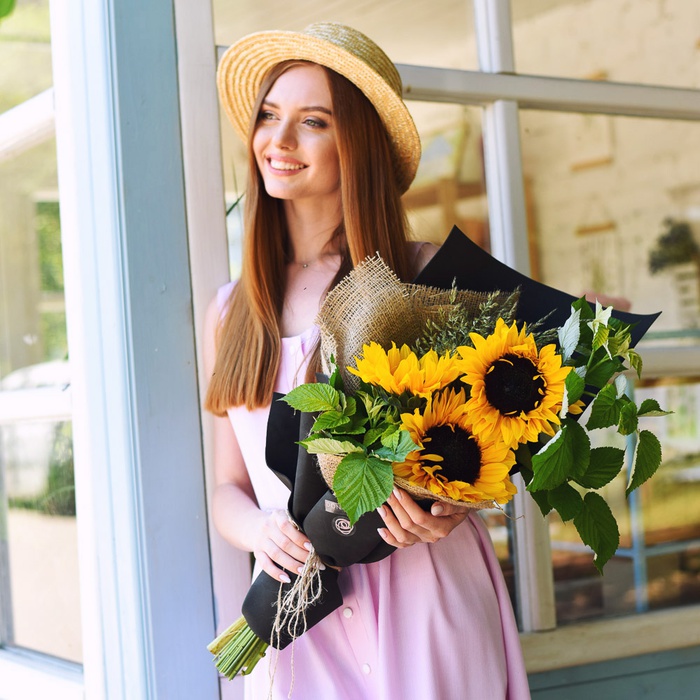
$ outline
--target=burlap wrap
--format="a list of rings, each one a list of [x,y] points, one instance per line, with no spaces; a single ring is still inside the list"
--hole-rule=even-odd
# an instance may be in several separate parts
[[[330,358],[334,358],[344,380],[346,389],[352,394],[359,386],[359,378],[347,372],[346,367],[354,364],[353,358],[361,354],[363,345],[373,341],[389,349],[393,341],[398,348],[404,343],[410,346],[420,337],[426,322],[451,305],[451,291],[402,282],[378,254],[360,263],[329,293],[320,310],[316,321],[320,329],[322,365],[324,373],[331,373]],[[455,303],[459,303],[471,313],[476,313],[480,305],[490,294],[484,292],[456,291]]]
[[[347,366],[355,364],[353,358],[362,354],[362,345],[374,341],[389,350],[393,341],[399,348],[404,343],[410,346],[421,336],[427,320],[438,317],[441,310],[446,310],[454,303],[460,303],[470,314],[475,314],[490,292],[456,291],[456,297],[451,301],[452,291],[402,282],[378,254],[357,265],[327,296],[316,320],[320,330],[322,366],[326,375],[332,371],[330,358],[333,357],[340,371],[347,391],[353,394],[359,387],[360,379],[346,370]],[[395,475],[394,483],[419,499],[438,500],[465,508],[478,509],[495,507],[493,500],[469,503],[433,493]],[[318,462],[325,481],[332,489],[333,475],[343,455],[318,454]]]

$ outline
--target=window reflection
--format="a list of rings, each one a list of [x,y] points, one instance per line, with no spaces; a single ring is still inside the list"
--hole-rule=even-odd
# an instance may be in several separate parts
[[[3,214],[0,224],[0,472],[0,571],[0,641],[2,645],[23,647],[74,661],[82,660],[80,621],[74,472],[70,404],[62,398],[70,380],[68,356],[59,209],[56,191],[56,160],[54,140],[50,140],[0,164],[0,196]]]
[[[700,190],[694,146],[700,143],[700,128],[696,123],[527,111],[521,114],[523,167],[532,185],[532,202],[536,215],[535,252],[539,258],[542,281],[578,296],[587,290],[612,298],[613,305],[628,301],[634,313],[663,312],[639,348],[644,359],[645,348],[663,342],[668,352],[678,349],[700,356],[698,266],[695,258],[700,240]],[[700,396],[697,378],[673,376],[673,362],[670,367],[650,371],[635,388],[635,399],[655,398],[674,415],[663,418],[645,418],[642,428],[652,430],[662,441],[664,461],[656,477],[625,499],[626,475],[621,474],[603,490],[620,527],[621,546],[600,577],[592,564],[592,555],[581,543],[572,524],[563,524],[556,514],[549,516],[558,623],[700,602],[700,516],[692,501],[700,495],[698,468],[700,449]],[[598,430],[591,435],[599,444],[626,447],[624,439]]]
[[[535,3],[530,0],[511,0],[516,68],[519,73],[539,74],[573,78],[609,79],[618,82],[632,82],[683,87],[698,87],[697,61],[699,52],[697,28],[700,24],[700,5],[694,0],[638,0],[632,3],[622,0],[541,0]]]

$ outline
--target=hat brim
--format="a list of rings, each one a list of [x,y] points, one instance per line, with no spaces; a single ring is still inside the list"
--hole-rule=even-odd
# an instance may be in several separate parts
[[[397,169],[397,181],[402,192],[406,191],[415,177],[421,153],[420,139],[412,118],[401,96],[387,83],[385,79],[359,57],[327,40],[303,33],[283,31],[265,31],[247,36],[230,46],[221,58],[217,73],[217,84],[222,105],[235,130],[244,142],[247,140],[253,109],[265,76],[273,66],[288,60],[308,61],[327,67],[345,77],[360,89],[375,107],[391,139]]]

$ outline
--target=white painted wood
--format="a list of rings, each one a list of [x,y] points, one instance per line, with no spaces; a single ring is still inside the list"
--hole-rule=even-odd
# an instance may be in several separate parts
[[[405,94],[409,99],[466,104],[487,104],[499,99],[516,101],[522,109],[531,109],[648,117],[661,119],[696,120],[700,118],[700,90],[646,85],[535,76],[476,72],[400,64],[398,68],[403,80]]]
[[[52,137],[54,133],[54,101],[53,88],[51,88],[0,114],[0,162],[12,158]]]
[[[200,397],[203,401],[208,380],[203,365],[202,334],[206,309],[220,286],[229,280],[228,244],[225,223],[225,208],[218,97],[215,85],[215,77],[218,55],[213,38],[213,19],[210,4],[201,5],[184,0],[175,0],[181,120],[187,218]],[[241,604],[250,584],[250,559],[247,554],[234,548],[219,535],[212,520],[209,507],[209,532],[216,620],[219,629],[225,628],[239,616]],[[203,411],[202,423],[207,492],[207,502],[211,505],[214,486],[212,416]],[[228,700],[243,698],[243,682],[240,677],[231,681],[221,678],[221,695]]]
[[[53,700],[84,700],[83,678],[81,668],[77,665],[21,650],[0,649],[0,699],[5,700],[28,700],[49,698]]]
[[[173,17],[171,5],[104,0],[54,0],[51,7],[56,101],[56,122],[69,340],[73,379],[74,439],[84,642],[85,689],[87,697],[138,700],[148,698],[213,697],[218,689],[217,677],[206,648],[214,627],[192,321]]]
[[[500,100],[485,105],[482,123],[491,248],[493,256],[526,275],[530,272],[527,224],[522,168],[518,106],[513,100]],[[519,490],[513,501],[514,562],[516,577],[517,613],[521,631],[550,629],[556,626],[553,577],[549,536],[547,524],[529,495],[521,478],[514,479]],[[480,67],[486,74],[514,70],[509,0],[474,0],[475,22],[479,32],[477,36]]]

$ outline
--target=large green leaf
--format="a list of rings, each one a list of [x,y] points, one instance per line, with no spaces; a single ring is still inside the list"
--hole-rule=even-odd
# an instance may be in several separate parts
[[[585,380],[578,374],[574,370],[570,371],[565,380],[565,385],[567,392],[568,403],[570,405],[580,399],[585,388]]]
[[[574,518],[580,513],[583,506],[583,501],[580,493],[569,484],[565,483],[554,489],[548,492],[548,501],[552,508],[556,509],[563,521],[565,522]]]
[[[312,412],[334,410],[340,410],[340,397],[339,392],[328,384],[320,383],[304,384],[297,387],[292,390],[281,399],[296,410],[304,412]]]
[[[635,403],[630,401],[623,405],[620,411],[620,414],[618,426],[618,432],[622,435],[630,435],[636,431],[638,426],[637,407]]]
[[[642,402],[638,410],[638,416],[642,417],[662,416],[669,415],[674,412],[669,411],[665,411],[661,409],[658,403],[655,399],[644,399]]]
[[[393,473],[391,464],[383,460],[361,453],[353,453],[345,456],[338,466],[334,476],[333,485],[333,490],[341,507],[347,514],[352,525],[364,514],[379,507],[389,498],[393,487]]]
[[[0,19],[1,19],[7,16],[14,10],[15,4],[15,0],[0,0]]]
[[[598,493],[590,492],[584,498],[581,511],[574,519],[574,524],[583,542],[595,552],[594,563],[601,575],[605,564],[613,555],[619,546],[619,532],[617,523],[606,501]]]
[[[543,516],[547,516],[552,509],[548,498],[549,492],[545,491],[538,491],[534,492],[529,492],[531,496],[541,510]]]
[[[409,453],[419,448],[413,441],[409,432],[403,429],[400,429],[381,439],[382,447],[374,452],[379,457],[394,462],[403,462]]]
[[[662,452],[660,443],[657,437],[649,431],[644,430],[640,432],[634,456],[632,477],[626,491],[626,495],[628,495],[655,474],[661,463]]]
[[[579,342],[580,336],[580,310],[572,310],[572,312],[564,324],[558,331],[558,335],[559,343],[564,361],[568,360],[573,354]]]
[[[533,470],[534,476],[528,487],[529,492],[556,488],[570,478],[575,478],[585,472],[588,466],[590,453],[590,440],[585,430],[578,423],[571,419],[565,419],[562,423],[562,428],[553,439],[548,442],[532,459]]]
[[[620,415],[621,400],[617,399],[617,394],[616,387],[612,384],[606,386],[599,392],[594,401],[591,408],[591,414],[586,425],[588,430],[613,426],[618,424]]]
[[[312,432],[320,432],[320,431],[333,429],[350,423],[350,418],[337,411],[325,411],[318,416],[312,427]]]
[[[590,461],[587,471],[581,476],[576,478],[576,482],[587,488],[597,489],[602,487],[614,479],[621,469],[624,463],[625,451],[619,448],[606,446],[592,449],[590,455]]]
[[[329,454],[338,455],[357,452],[363,452],[362,448],[351,442],[328,438],[308,438],[300,442],[310,454]]]
[[[617,359],[609,359],[609,358],[594,366],[587,371],[585,379],[588,385],[598,388],[604,387],[614,375],[623,369],[622,363]]]

